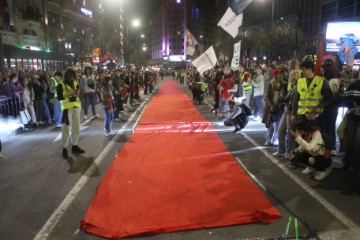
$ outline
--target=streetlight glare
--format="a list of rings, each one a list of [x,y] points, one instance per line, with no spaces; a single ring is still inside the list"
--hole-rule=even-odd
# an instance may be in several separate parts
[[[146,36],[143,34],[140,35],[142,39],[143,38]]]
[[[140,25],[140,20],[136,19],[132,21],[132,25],[135,27],[139,27]]]

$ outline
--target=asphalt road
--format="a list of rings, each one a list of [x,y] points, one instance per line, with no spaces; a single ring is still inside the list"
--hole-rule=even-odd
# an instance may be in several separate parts
[[[144,101],[129,109],[122,117],[124,121],[114,123],[114,130],[118,131],[117,136],[105,137],[103,131],[103,118],[83,121],[79,145],[87,151],[84,155],[72,156],[66,161],[62,159],[59,132],[50,127],[20,134],[3,139],[3,150],[6,156],[0,160],[0,168],[2,172],[0,176],[0,239],[14,239],[18,240],[37,239],[77,239],[82,240],[103,239],[86,233],[79,229],[79,224],[85,213],[99,183],[116,155],[130,136],[143,110],[151,99],[151,96],[142,96]],[[284,233],[290,216],[298,219],[300,237],[308,239],[360,239],[360,173],[335,171],[327,178],[320,183],[310,177],[302,174],[300,169],[287,169],[287,159],[273,158],[272,153],[276,151],[276,147],[263,147],[266,129],[260,122],[251,121],[243,132],[236,134],[231,133],[233,129],[224,127],[210,111],[212,97],[207,95],[205,104],[195,106],[213,125],[238,162],[281,213],[283,218],[269,225],[254,224],[189,231],[157,235],[134,237],[130,239],[149,240],[200,240],[277,239]],[[290,235],[295,235],[294,228],[290,227]],[[189,91],[183,86],[184,91],[190,95]],[[101,114],[99,105],[97,111]]]

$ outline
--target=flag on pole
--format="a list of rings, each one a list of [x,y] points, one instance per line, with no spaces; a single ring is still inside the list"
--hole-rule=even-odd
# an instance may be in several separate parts
[[[199,43],[190,31],[187,28],[186,32],[187,30],[186,37],[186,55],[193,56],[193,55],[195,51],[195,46]]]
[[[234,38],[238,35],[239,27],[242,25],[243,15],[242,13],[238,16],[234,13],[230,7],[228,7],[228,8],[224,15],[221,19],[217,25],[221,27],[227,32]]]
[[[101,65],[105,65],[109,63],[110,63],[110,55],[106,55],[102,58],[101,59],[99,63]]]
[[[241,41],[240,41],[234,44],[234,46],[233,59],[232,57],[231,68],[233,69],[237,69],[239,67],[240,59],[241,43]]]
[[[252,1],[253,0],[229,0],[229,2],[228,3],[233,12],[237,15],[240,15],[244,10]]]
[[[318,76],[320,75],[322,64],[323,51],[324,43],[324,35],[322,35],[322,37],[320,41],[319,48],[317,55],[316,63],[315,68],[315,75]]]
[[[216,63],[217,63],[217,59],[213,46],[210,46],[206,51],[193,61],[192,60],[192,65],[196,67],[197,70],[202,76],[204,72],[215,67]]]

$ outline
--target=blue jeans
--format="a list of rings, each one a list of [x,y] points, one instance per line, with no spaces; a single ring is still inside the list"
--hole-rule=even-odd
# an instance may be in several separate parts
[[[55,102],[53,105],[54,117],[54,121],[56,125],[60,125],[62,121],[62,113],[61,106],[60,102]]]
[[[39,121],[45,120],[47,122],[51,122],[51,117],[48,104],[46,100],[46,97],[44,97],[42,98],[43,106],[43,115],[44,113],[43,118],[45,119],[39,119]]]
[[[253,115],[256,117],[258,116],[262,117],[263,115],[264,108],[263,101],[263,96],[261,95],[259,96],[254,96],[253,100],[254,104],[254,111]]]
[[[103,111],[104,115],[104,127],[105,133],[109,133],[111,130],[112,124],[114,117],[114,113],[113,111],[109,112],[107,108],[104,106],[102,106]]]
[[[95,92],[90,92],[86,93],[85,97],[85,101],[84,114],[87,115],[88,111],[89,104],[91,104],[92,113],[95,117],[96,113],[95,109],[96,101],[96,96]]]

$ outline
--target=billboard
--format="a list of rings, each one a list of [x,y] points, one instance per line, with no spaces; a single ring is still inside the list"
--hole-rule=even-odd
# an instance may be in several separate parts
[[[326,51],[329,52],[339,52],[342,45],[347,44],[349,44],[349,40],[354,44],[359,51],[360,51],[360,22],[331,22],[327,24],[326,37]]]

